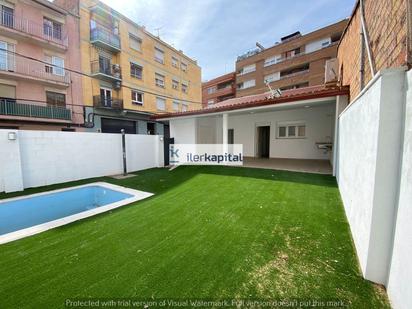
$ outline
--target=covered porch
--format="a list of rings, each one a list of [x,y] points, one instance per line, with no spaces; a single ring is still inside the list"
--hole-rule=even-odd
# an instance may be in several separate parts
[[[337,115],[347,106],[347,97],[341,88],[327,88],[321,86],[284,92],[280,97],[273,98],[268,94],[257,95],[232,99],[218,103],[213,107],[184,113],[170,114],[170,117],[162,116],[170,122],[170,134],[176,144],[243,144],[244,166],[249,167],[327,174],[333,174],[335,136],[337,119]]]

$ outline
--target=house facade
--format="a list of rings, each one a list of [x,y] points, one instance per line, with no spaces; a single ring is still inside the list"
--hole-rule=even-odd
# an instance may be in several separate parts
[[[340,39],[342,33],[347,23],[346,19],[304,35],[299,32],[296,32],[282,38],[280,42],[269,48],[265,48],[257,43],[260,47],[254,50],[248,52],[238,57],[236,63],[236,97],[239,97],[262,93],[269,91],[266,82],[273,88],[284,90],[293,89],[323,84],[325,81],[325,65],[328,60],[336,58],[337,52],[337,45]]]
[[[79,130],[84,121],[81,96],[82,92],[81,77],[65,69],[80,70],[79,27],[79,16],[74,13],[69,12],[48,1],[42,0],[0,0],[0,128],[56,130]]]
[[[327,165],[334,164],[334,148],[337,116],[347,105],[348,88],[344,87],[320,85],[306,88],[284,91],[280,97],[274,97],[269,93],[230,99],[200,110],[154,116],[157,120],[170,121],[170,135],[176,144],[242,144],[244,157],[248,158],[269,159],[294,159],[305,162],[324,161]]]
[[[116,133],[123,129],[128,133],[151,134],[163,134],[163,125],[149,120],[151,115],[175,111],[176,112],[194,109],[201,107],[201,70],[195,61],[148,32],[145,28],[132,21],[99,1],[89,0],[80,0],[81,69],[87,75],[83,77],[83,101],[85,105],[85,126],[89,131]]]

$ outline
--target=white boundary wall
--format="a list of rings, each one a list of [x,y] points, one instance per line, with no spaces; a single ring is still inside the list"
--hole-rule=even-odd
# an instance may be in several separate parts
[[[412,84],[412,72],[406,73],[401,69],[389,69],[379,73],[342,113],[339,118],[336,175],[345,210],[351,229],[363,274],[366,279],[383,284],[388,288],[388,294],[395,308],[412,308],[412,286],[410,282],[412,275],[412,220],[412,149],[411,133],[412,129],[412,92],[410,88]]]
[[[0,191],[11,192],[21,190],[25,188],[34,187],[96,177],[121,174],[123,170],[123,162],[121,138],[121,134],[113,134],[47,131],[28,131],[0,130]],[[163,166],[163,142],[161,136],[155,135],[126,135],[127,171],[135,171],[155,167]],[[9,140],[8,135],[11,131],[17,134],[17,140]]]

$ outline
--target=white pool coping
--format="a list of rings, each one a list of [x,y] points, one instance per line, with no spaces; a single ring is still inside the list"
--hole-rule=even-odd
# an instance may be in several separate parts
[[[149,197],[153,195],[153,193],[146,192],[132,189],[104,182],[96,182],[78,186],[44,192],[7,199],[0,200],[0,205],[6,203],[44,195],[73,190],[86,187],[97,186],[132,195],[132,197],[113,203],[92,209],[69,216],[58,219],[9,233],[0,235],[0,245],[37,234],[48,230],[74,222],[86,218],[121,207],[126,205]]]

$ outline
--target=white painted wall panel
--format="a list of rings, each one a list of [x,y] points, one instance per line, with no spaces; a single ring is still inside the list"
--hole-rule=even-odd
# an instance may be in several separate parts
[[[13,192],[12,184],[21,179],[23,186],[19,189],[53,184],[89,178],[119,174],[123,172],[121,134],[86,133],[78,132],[74,133],[53,131],[19,131],[18,140],[13,142],[7,140],[7,133],[11,130],[0,130],[0,162],[11,162],[17,164],[9,164],[7,169],[3,167],[4,163],[0,166],[0,191]],[[128,171],[135,171],[155,167],[163,166],[163,143],[158,135],[126,135],[126,142]],[[12,166],[14,171],[8,171]],[[17,174],[21,168],[21,175]]]
[[[407,73],[407,87],[405,117],[403,151],[400,178],[399,199],[396,225],[390,274],[388,285],[388,293],[394,308],[399,309],[407,309],[412,308],[412,286],[411,282],[412,274],[412,265],[411,261],[412,253],[412,163],[412,70]]]
[[[191,144],[196,143],[197,135],[196,129],[197,125],[196,122],[196,118],[188,118],[186,119],[174,119],[170,120],[170,136],[175,139],[175,144]]]

